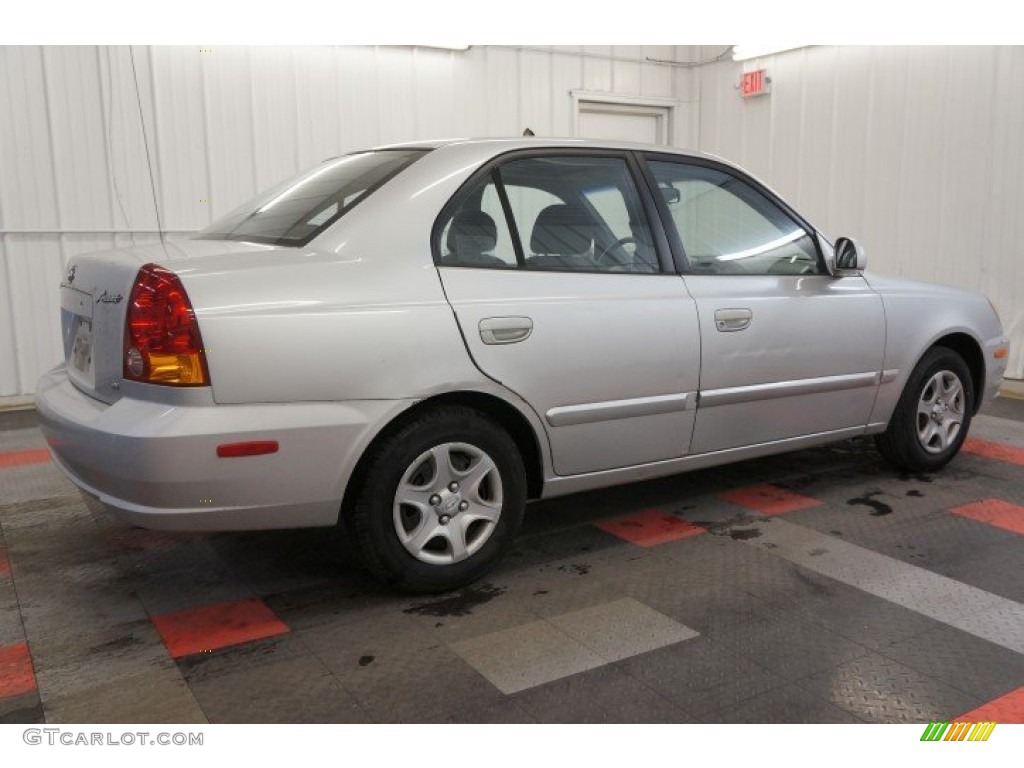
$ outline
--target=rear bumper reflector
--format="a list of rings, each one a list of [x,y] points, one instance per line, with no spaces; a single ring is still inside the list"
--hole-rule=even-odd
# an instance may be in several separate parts
[[[276,453],[279,449],[278,441],[274,440],[267,440],[263,441],[252,441],[222,444],[217,446],[217,456],[223,458],[229,458],[262,455]]]

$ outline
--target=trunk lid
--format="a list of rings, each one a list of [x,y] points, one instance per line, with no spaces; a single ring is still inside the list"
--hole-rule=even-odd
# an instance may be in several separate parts
[[[120,399],[123,368],[125,320],[129,297],[140,267],[148,263],[155,263],[175,272],[211,262],[268,258],[268,251],[284,251],[294,255],[297,249],[226,241],[186,240],[155,245],[85,254],[72,258],[60,287],[61,297],[61,328],[64,356],[69,377],[77,388],[103,402],[112,403]]]

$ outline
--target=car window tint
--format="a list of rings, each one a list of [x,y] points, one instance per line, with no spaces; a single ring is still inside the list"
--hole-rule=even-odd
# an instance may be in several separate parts
[[[524,265],[527,269],[563,271],[652,273],[659,271],[657,256],[645,212],[625,159],[619,157],[546,156],[512,160],[499,167],[500,178],[506,189],[525,258]]]
[[[690,272],[698,274],[792,274],[797,275],[822,274],[822,268],[812,239],[803,228],[772,201],[741,179],[712,168],[675,162],[653,161],[649,165],[665,200],[685,250]]]
[[[515,268],[517,264],[515,248],[494,181],[489,175],[465,193],[457,206],[442,228],[440,240],[440,265],[500,269]]]

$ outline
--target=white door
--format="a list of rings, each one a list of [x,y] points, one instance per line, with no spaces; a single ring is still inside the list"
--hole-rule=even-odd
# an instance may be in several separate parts
[[[669,143],[670,114],[668,107],[622,104],[594,101],[580,101],[579,106],[577,134],[581,137],[591,139],[617,140],[664,145]]]
[[[700,323],[701,349],[700,395],[691,453],[703,453],[867,425],[874,402],[884,355],[885,325],[882,301],[861,276],[835,277],[827,273],[811,233],[779,205],[741,177],[716,166],[658,159],[649,163],[687,257],[686,286],[696,302]]]
[[[573,475],[682,457],[690,444],[699,366],[699,343],[696,310],[680,279],[659,255],[638,186],[624,153],[551,153],[510,158],[459,195],[435,244],[439,271],[472,358],[481,370],[527,400],[546,425],[557,474]]]

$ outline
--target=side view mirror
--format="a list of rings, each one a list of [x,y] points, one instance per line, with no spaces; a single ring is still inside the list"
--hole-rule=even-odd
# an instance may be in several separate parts
[[[863,248],[853,239],[841,236],[836,242],[834,250],[834,275],[846,275],[863,272],[866,267],[866,255]]]

